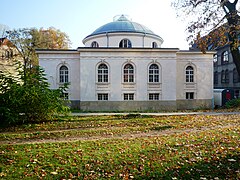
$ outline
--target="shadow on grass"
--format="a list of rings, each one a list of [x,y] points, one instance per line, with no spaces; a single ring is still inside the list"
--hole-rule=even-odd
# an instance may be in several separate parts
[[[141,178],[146,179],[160,179],[169,180],[176,179],[180,180],[199,179],[235,179],[240,179],[240,154],[238,155],[231,156],[229,155],[228,157],[216,160],[198,162],[191,165],[189,164],[184,165],[180,167],[173,168],[167,171],[163,174],[157,172],[151,171],[153,172],[149,172],[149,175],[145,177],[141,177]]]

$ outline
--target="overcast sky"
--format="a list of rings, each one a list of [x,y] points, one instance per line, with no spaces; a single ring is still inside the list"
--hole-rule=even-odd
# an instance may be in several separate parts
[[[99,27],[107,23],[112,22],[114,16],[124,14],[129,16],[132,21],[145,25],[155,33],[162,37],[164,40],[162,47],[169,48],[173,48],[188,49],[188,44],[186,41],[187,34],[185,33],[186,23],[176,18],[176,14],[174,10],[171,6],[170,0],[0,0],[1,10],[0,23],[8,26],[12,29],[37,27],[35,28],[44,28],[55,27],[68,35],[72,43],[72,48],[75,48],[83,46],[82,41],[86,36],[90,34]]]

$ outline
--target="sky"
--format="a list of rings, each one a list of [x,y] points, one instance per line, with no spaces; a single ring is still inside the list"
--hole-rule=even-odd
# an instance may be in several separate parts
[[[114,16],[123,14],[128,16],[133,21],[144,25],[163,38],[164,42],[162,46],[164,48],[179,48],[183,50],[188,49],[188,43],[186,40],[187,35],[185,31],[187,23],[176,17],[176,13],[171,4],[171,0],[94,0],[0,0],[0,6],[6,8],[1,8],[0,24],[7,25],[10,29],[29,28],[35,27],[36,28],[46,28],[53,27],[67,34],[72,42],[71,48],[84,47],[82,40],[98,28],[103,25],[113,21]]]

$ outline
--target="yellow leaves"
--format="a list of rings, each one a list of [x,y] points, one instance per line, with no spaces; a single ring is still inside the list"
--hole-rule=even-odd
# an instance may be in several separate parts
[[[58,173],[54,171],[49,174],[55,175],[59,174]]]

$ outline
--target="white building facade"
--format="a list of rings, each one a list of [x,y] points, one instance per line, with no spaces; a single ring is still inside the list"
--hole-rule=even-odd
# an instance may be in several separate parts
[[[58,88],[65,83],[70,83],[69,87],[65,94],[70,101],[72,107],[88,111],[148,111],[211,108],[213,95],[213,52],[204,53],[193,51],[181,51],[176,48],[161,48],[163,41],[161,37],[155,34],[143,25],[131,21],[122,15],[116,21],[106,24],[99,28],[83,40],[85,47],[81,47],[75,50],[38,50],[39,62],[44,69],[52,89]]]

